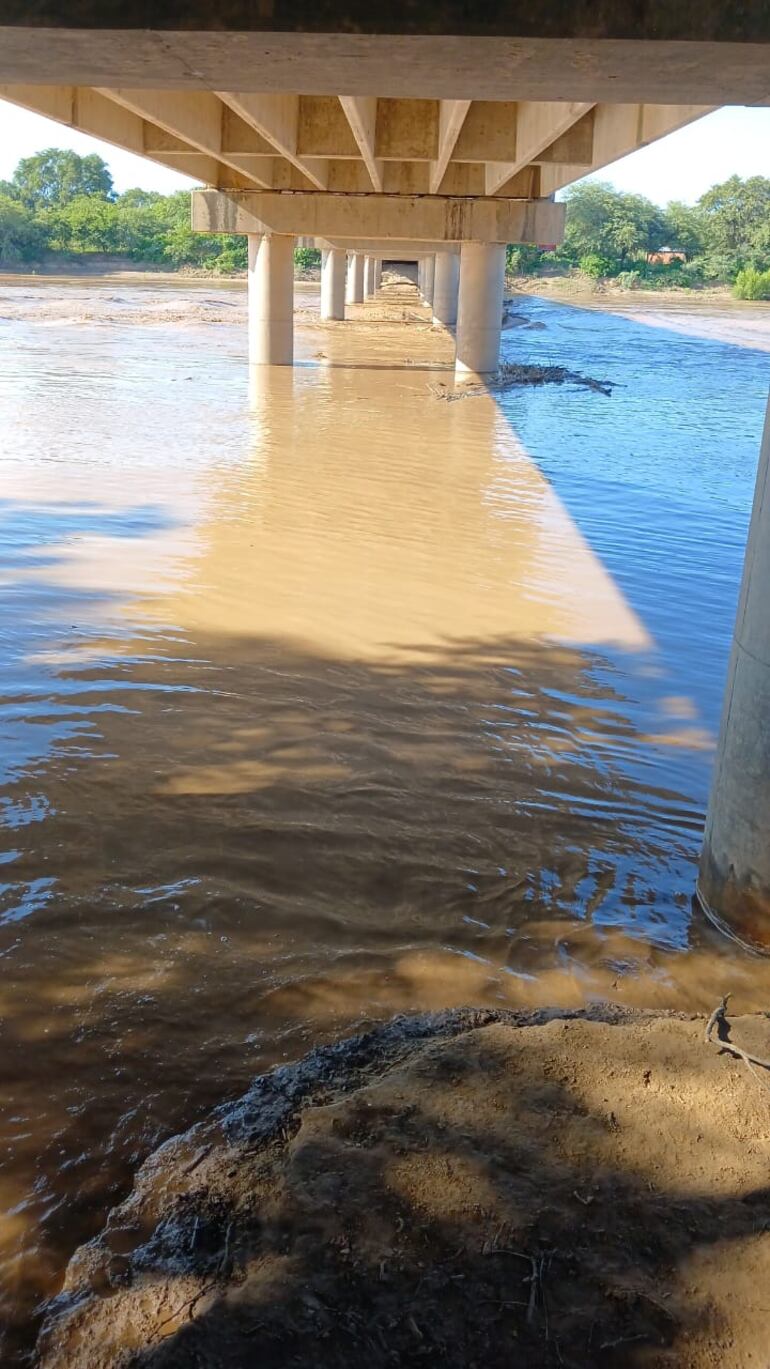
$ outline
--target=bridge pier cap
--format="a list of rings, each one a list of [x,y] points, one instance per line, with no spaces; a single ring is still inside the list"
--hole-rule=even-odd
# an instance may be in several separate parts
[[[438,245],[450,246],[467,241],[487,243],[560,243],[563,239],[566,205],[549,200],[488,197],[421,196],[378,194],[351,195],[314,191],[302,192],[193,190],[192,195],[192,230],[208,233],[270,233],[355,243],[367,239],[424,242],[428,253]]]

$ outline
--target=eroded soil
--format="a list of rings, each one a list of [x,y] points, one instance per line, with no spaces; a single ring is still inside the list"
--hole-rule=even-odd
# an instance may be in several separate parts
[[[577,1014],[458,1012],[402,1020],[263,1076],[242,1099],[163,1147],[140,1170],[132,1196],[113,1212],[103,1235],[76,1255],[43,1337],[42,1369],[216,1369],[414,1365],[495,1366],[757,1366],[765,1363],[770,1336],[770,1190],[767,1185],[770,1102],[765,1081],[704,1036],[704,1020],[604,1007]],[[759,1054],[770,1055],[770,1023],[759,1015],[732,1022],[732,1038]]]

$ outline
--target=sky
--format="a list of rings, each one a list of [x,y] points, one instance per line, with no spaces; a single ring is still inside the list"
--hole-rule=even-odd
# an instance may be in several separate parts
[[[596,173],[595,179],[607,180],[618,188],[645,195],[660,205],[675,199],[692,203],[711,186],[736,173],[740,176],[763,175],[770,178],[770,108],[727,107],[723,108]],[[0,180],[10,178],[19,159],[51,146],[72,149],[82,154],[97,152],[108,162],[118,192],[133,187],[167,192],[192,185],[192,181],[167,169],[0,100]]]

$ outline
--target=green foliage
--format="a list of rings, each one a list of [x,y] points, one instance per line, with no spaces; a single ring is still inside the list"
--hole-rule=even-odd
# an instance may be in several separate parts
[[[537,247],[527,244],[513,244],[506,247],[506,270],[509,275],[523,275],[534,274],[540,266],[545,254]]]
[[[297,247],[294,251],[294,260],[295,266],[302,270],[306,270],[321,265],[321,254],[318,249]]]
[[[231,235],[219,235],[219,243],[223,244],[217,255],[213,258],[211,264],[215,272],[222,274],[231,274],[244,271],[248,265],[248,246],[246,237]]]
[[[576,263],[587,258],[601,258],[608,266],[598,274],[613,274],[631,264],[637,258],[661,243],[664,229],[664,213],[645,197],[620,192],[604,182],[585,181],[572,187],[566,195],[567,211],[564,247]]]
[[[31,210],[62,206],[79,197],[89,196],[111,199],[114,193],[111,175],[104,160],[94,153],[83,157],[72,151],[50,148],[20,161],[8,186],[10,195]]]
[[[116,252],[119,247],[119,213],[116,204],[98,196],[80,195],[55,208],[45,211],[40,217],[48,226],[50,247],[81,253],[92,252]]]
[[[629,290],[635,290],[640,288],[643,280],[642,273],[638,270],[628,270],[619,273],[615,279],[615,283],[619,288]]]
[[[597,280],[603,277],[615,275],[617,270],[617,264],[614,259],[595,253],[588,253],[580,257],[578,265],[581,272],[591,278]]]
[[[747,300],[770,300],[770,270],[760,271],[753,267],[745,267],[737,273],[736,279],[733,287],[733,293],[737,298]]]
[[[723,183],[713,187],[701,197],[699,204],[707,220],[706,250],[751,265],[770,264],[770,180],[760,176],[743,180],[736,175]]]
[[[704,249],[707,227],[706,218],[700,205],[691,206],[675,201],[667,205],[664,218],[663,239],[655,246],[667,245],[685,252],[689,258],[698,256]]]
[[[37,260],[46,247],[47,236],[44,226],[35,220],[31,212],[5,193],[0,193],[0,264],[11,265],[18,263]]]
[[[740,271],[750,266],[761,272],[770,269],[770,178],[755,177],[744,180],[736,176],[706,192],[694,207],[673,201],[664,212],[644,197],[623,193],[604,183],[589,181],[577,184],[566,195],[567,208],[565,242],[555,258],[571,263],[595,278],[601,276],[621,279],[628,289],[627,272],[639,273],[638,288],[691,287],[710,281],[734,281]],[[648,263],[648,255],[666,245],[686,253],[686,262]]]

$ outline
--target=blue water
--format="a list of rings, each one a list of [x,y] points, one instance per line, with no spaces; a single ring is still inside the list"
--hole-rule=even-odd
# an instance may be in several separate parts
[[[502,356],[509,361],[563,366],[589,377],[614,382],[611,399],[573,386],[514,389],[499,398],[501,409],[652,636],[658,648],[657,664],[692,701],[705,728],[717,730],[770,380],[770,353],[640,323],[612,314],[526,298],[514,306],[535,326],[504,331]],[[705,802],[712,758],[681,757],[697,796]]]

